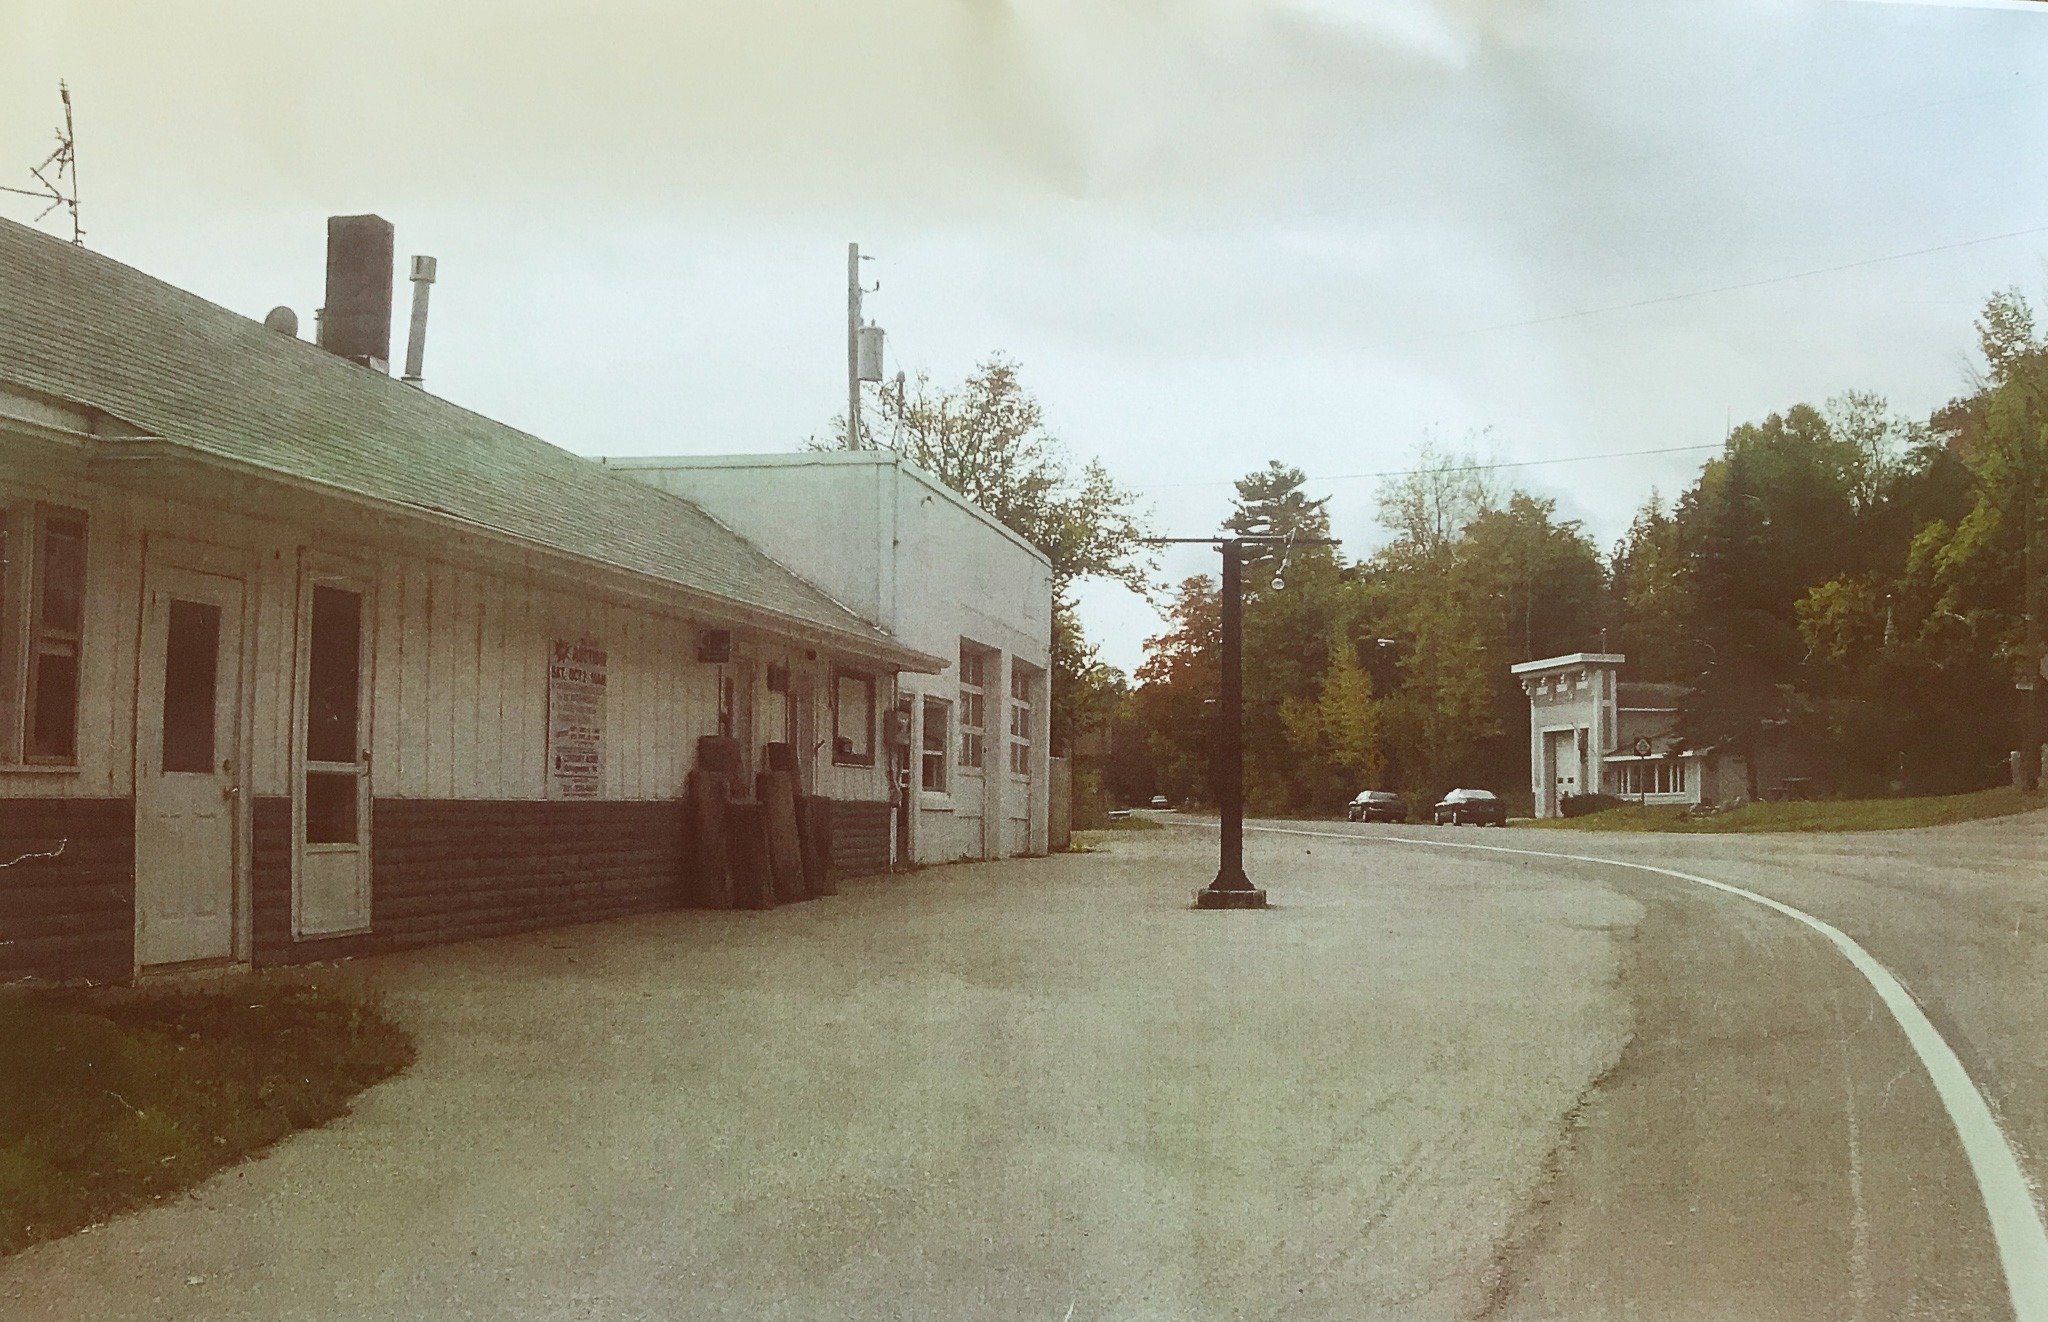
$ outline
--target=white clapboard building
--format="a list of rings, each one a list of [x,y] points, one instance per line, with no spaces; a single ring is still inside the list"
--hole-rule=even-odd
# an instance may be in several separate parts
[[[702,735],[729,735],[755,770],[769,742],[793,744],[803,791],[830,799],[843,842],[886,841],[891,791],[883,728],[902,674],[935,673],[957,659],[906,644],[689,503],[428,394],[389,375],[391,227],[371,216],[331,221],[324,349],[82,249],[0,221],[0,864],[0,933],[0,976],[112,978],[187,965],[283,963],[531,928],[669,905],[687,862],[678,799]],[[886,865],[885,851],[841,866]]]
[[[889,450],[605,459],[616,472],[696,503],[904,644],[951,662],[943,674],[903,674],[890,752],[896,796],[896,836],[910,858],[925,863],[1046,853],[1048,846],[1048,682],[1051,630],[1051,564],[1035,546],[908,460]]]

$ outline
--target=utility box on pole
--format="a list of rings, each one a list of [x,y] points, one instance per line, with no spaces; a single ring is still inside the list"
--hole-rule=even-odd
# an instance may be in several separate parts
[[[856,328],[856,377],[859,382],[880,382],[883,378],[883,364],[884,330],[878,326],[870,324]]]

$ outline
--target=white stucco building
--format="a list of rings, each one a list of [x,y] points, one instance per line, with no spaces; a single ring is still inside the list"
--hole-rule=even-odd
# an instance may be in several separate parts
[[[1531,783],[1538,817],[1560,816],[1562,799],[1570,795],[1605,793],[1653,804],[1689,804],[1714,801],[1726,787],[1739,792],[1745,780],[1742,761],[1709,750],[1679,749],[1676,734],[1679,704],[1685,690],[1681,685],[1625,682],[1618,678],[1626,656],[1609,653],[1572,653],[1511,666],[1531,701]]]
[[[898,788],[896,830],[901,855],[924,863],[1045,853],[1048,846],[1048,677],[1051,630],[1051,564],[1032,544],[901,456],[889,451],[606,459],[618,474],[686,498],[908,648],[953,662],[942,674],[900,674],[893,739],[880,751]]]

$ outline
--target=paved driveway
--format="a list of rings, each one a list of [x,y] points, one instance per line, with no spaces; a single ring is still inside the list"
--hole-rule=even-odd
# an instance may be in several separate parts
[[[843,896],[764,914],[678,913],[359,962],[304,974],[378,987],[422,1043],[417,1066],[361,1098],[355,1113],[162,1207],[0,1262],[0,1313],[9,1318],[1461,1318],[1489,1305],[1502,1267],[1495,1256],[1591,1082],[1616,1060],[1629,1031],[1613,938],[1642,919],[1642,906],[1602,884],[1415,851],[1400,859],[1257,836],[1248,863],[1285,901],[1269,913],[1195,913],[1187,898],[1214,870],[1211,841],[1191,832],[1126,833],[1094,855],[945,868],[851,885]]]

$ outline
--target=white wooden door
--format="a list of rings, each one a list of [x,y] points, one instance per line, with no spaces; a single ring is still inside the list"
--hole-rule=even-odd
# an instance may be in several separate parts
[[[148,571],[138,679],[138,726],[136,780],[136,960],[141,967],[230,958],[233,953],[237,826],[241,773],[237,758],[241,681],[243,584],[237,579],[155,564]]]
[[[371,929],[371,834],[372,811],[369,714],[375,609],[368,576],[308,552],[302,562],[294,752],[294,845],[293,928],[295,937],[332,936]]]

